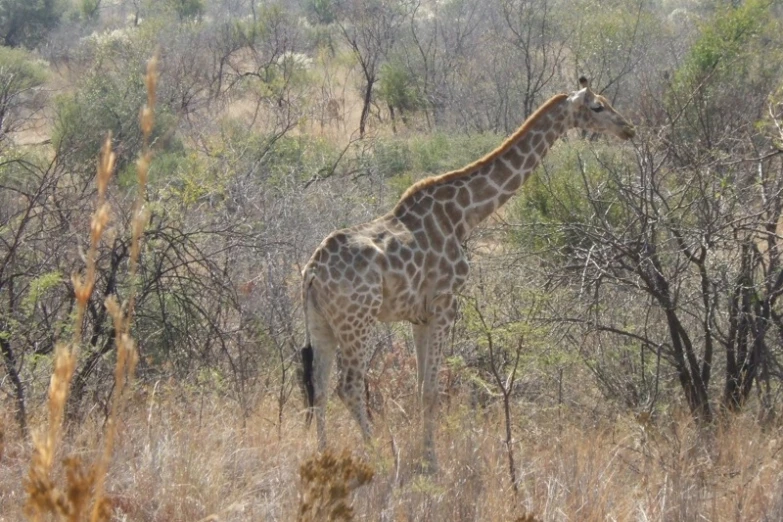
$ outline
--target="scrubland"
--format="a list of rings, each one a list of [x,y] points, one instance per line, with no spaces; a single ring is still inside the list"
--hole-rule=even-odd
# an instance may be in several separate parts
[[[9,2],[0,11],[0,420],[0,520],[235,521],[255,520],[510,521],[775,521],[783,519],[783,310],[783,250],[780,246],[783,204],[783,13],[778,2],[579,0],[400,2],[306,0],[269,2],[216,0]],[[337,397],[329,402],[329,451],[317,454],[314,429],[306,429],[297,372],[303,336],[299,270],[326,233],[384,214],[414,181],[466,165],[490,151],[551,95],[572,90],[582,74],[637,126],[636,138],[626,143],[574,131],[559,142],[520,193],[464,242],[472,266],[441,374],[435,472],[422,473],[412,340],[407,326],[378,325],[367,389],[375,436],[368,448]]]

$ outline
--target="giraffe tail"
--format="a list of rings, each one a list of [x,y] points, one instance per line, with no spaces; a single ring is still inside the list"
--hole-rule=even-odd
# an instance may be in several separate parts
[[[311,425],[313,413],[315,393],[313,377],[314,357],[313,349],[309,341],[306,346],[301,349],[302,372],[301,370],[302,383],[307,409],[305,422],[307,427]]]
[[[312,274],[306,269],[304,272],[303,293],[303,306],[305,325],[305,334],[306,336],[305,345],[300,352],[302,366],[301,369],[301,384],[305,401],[306,413],[305,423],[308,428],[311,424],[313,416],[315,395],[314,378],[314,353],[311,342],[308,319],[309,289],[312,282]]]

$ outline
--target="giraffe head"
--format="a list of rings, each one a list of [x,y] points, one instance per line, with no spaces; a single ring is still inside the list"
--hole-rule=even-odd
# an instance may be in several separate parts
[[[633,138],[635,134],[635,128],[626,119],[611,106],[607,99],[591,90],[588,79],[583,76],[579,79],[581,89],[570,94],[568,99],[570,103],[573,126],[582,129],[594,132],[612,134],[624,140]]]

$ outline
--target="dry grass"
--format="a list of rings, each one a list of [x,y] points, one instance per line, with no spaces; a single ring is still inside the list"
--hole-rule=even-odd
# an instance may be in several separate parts
[[[87,520],[93,522],[106,521],[112,519],[113,505],[105,495],[105,483],[117,436],[117,425],[126,395],[126,384],[133,376],[138,357],[135,345],[129,334],[133,312],[135,293],[132,289],[126,303],[121,305],[114,296],[109,296],[104,303],[114,323],[116,356],[114,389],[102,443],[103,449],[89,465],[73,451],[62,452],[61,432],[71,382],[80,353],[84,314],[92,295],[96,277],[96,257],[101,240],[110,220],[110,208],[106,200],[107,187],[114,171],[115,159],[109,134],[105,141],[100,154],[96,176],[97,200],[90,227],[90,246],[85,256],[86,266],[83,275],[75,272],[72,276],[76,305],[72,338],[69,343],[60,342],[55,347],[54,369],[50,383],[47,403],[48,413],[46,421],[34,435],[27,476],[23,481],[25,492],[24,513],[29,520],[38,521],[50,518],[72,522]],[[144,144],[142,153],[137,163],[139,193],[133,209],[131,250],[129,274],[132,281],[135,276],[141,247],[141,237],[147,218],[144,208],[147,174],[151,158],[150,142],[154,121],[155,90],[157,79],[157,62],[154,57],[149,63],[146,75],[147,103],[142,109],[139,123],[142,130]],[[56,459],[61,454],[70,455],[61,459],[61,469],[56,469]]]
[[[437,449],[442,470],[435,476],[421,476],[414,471],[418,445],[417,429],[391,408],[386,419],[377,419],[377,447],[364,451],[354,421],[335,403],[331,433],[336,450],[352,449],[350,456],[314,458],[315,436],[302,430],[302,417],[289,410],[279,439],[275,425],[276,405],[272,400],[259,406],[243,426],[241,415],[235,404],[217,396],[194,396],[172,384],[137,393],[120,421],[122,435],[114,450],[114,462],[106,476],[106,506],[114,511],[114,520],[155,521],[329,520],[327,516],[304,518],[303,508],[317,504],[328,512],[340,503],[355,520],[419,521],[712,520],[780,520],[783,515],[783,430],[780,426],[761,428],[750,415],[740,416],[722,426],[706,430],[697,428],[684,416],[642,427],[631,415],[590,418],[577,411],[559,413],[518,404],[514,411],[517,456],[520,464],[519,493],[515,496],[508,479],[501,411],[471,411],[466,397],[453,397],[450,411],[442,413]],[[3,516],[8,520],[22,520],[22,492],[19,485],[29,453],[22,441],[10,439],[0,471]],[[98,419],[84,424],[62,450],[86,461],[97,457],[101,429]],[[351,489],[371,476],[372,480],[350,493]],[[76,475],[75,485],[90,477]]]

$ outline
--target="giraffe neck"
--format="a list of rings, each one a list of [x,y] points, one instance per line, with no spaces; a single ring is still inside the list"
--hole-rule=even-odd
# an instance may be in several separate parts
[[[465,169],[419,182],[406,192],[393,211],[397,217],[412,224],[418,219],[424,223],[427,229],[430,221],[437,223],[437,230],[429,230],[432,234],[455,235],[461,242],[480,223],[506,202],[527,180],[557,139],[569,129],[566,97],[561,95],[552,99],[527,120],[507,141],[487,156]]]

